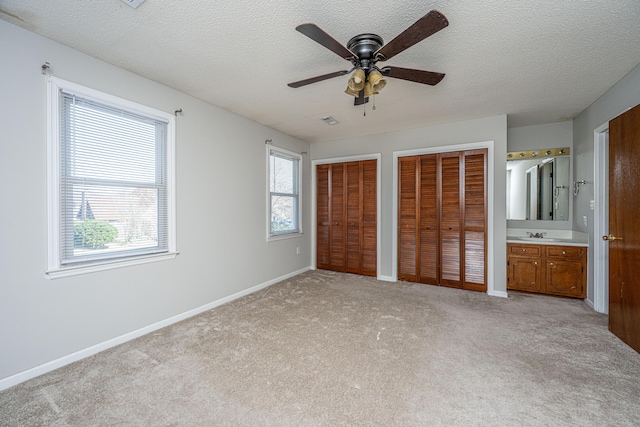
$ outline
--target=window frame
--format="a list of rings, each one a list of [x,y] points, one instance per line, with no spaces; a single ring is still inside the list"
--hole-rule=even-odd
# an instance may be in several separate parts
[[[298,237],[303,234],[302,213],[302,155],[291,151],[268,144],[266,146],[266,210],[266,238],[268,242],[285,239]],[[296,172],[297,176],[297,182],[293,186],[297,193],[291,194],[296,198],[295,215],[297,216],[296,221],[298,226],[296,230],[274,233],[271,232],[271,219],[272,197],[274,193],[271,192],[270,182],[271,174],[271,161],[272,153],[276,153],[277,158],[278,157],[297,161],[297,168]],[[280,192],[274,194],[282,195]]]
[[[52,279],[158,261],[175,258],[178,253],[176,248],[175,161],[175,116],[171,114],[68,81],[47,75],[47,201],[48,223],[48,266],[44,276]],[[167,249],[157,253],[130,253],[119,257],[93,260],[70,264],[62,264],[62,255],[60,245],[65,236],[61,236],[61,170],[60,157],[62,142],[60,136],[60,121],[62,113],[60,105],[61,91],[79,96],[104,105],[162,121],[167,123],[165,164],[167,198],[166,213]]]

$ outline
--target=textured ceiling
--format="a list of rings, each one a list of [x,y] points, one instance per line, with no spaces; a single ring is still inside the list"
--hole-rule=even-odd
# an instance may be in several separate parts
[[[300,0],[261,1],[255,0],[147,0],[135,10],[119,0],[80,2],[76,0],[0,0],[1,18],[103,60],[309,142],[321,141],[505,114],[511,127],[573,119],[640,62],[640,2],[636,0],[531,0],[437,1],[339,0],[324,3]],[[383,64],[447,73],[443,81],[435,87],[390,78],[376,101],[376,110],[353,106],[353,98],[343,93],[349,76],[343,76],[295,89],[288,87],[286,83],[349,68],[351,64],[295,30],[296,25],[312,21],[343,44],[359,33],[376,33],[388,42],[431,9],[437,9],[449,19],[449,26]],[[330,127],[320,117],[333,116],[341,123]]]

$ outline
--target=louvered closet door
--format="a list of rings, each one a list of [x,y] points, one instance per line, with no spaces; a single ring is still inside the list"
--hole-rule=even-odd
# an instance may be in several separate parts
[[[330,165],[318,165],[316,168],[316,267],[319,269],[330,269],[330,242],[329,187]]]
[[[439,247],[438,231],[439,223],[438,200],[438,156],[435,154],[422,156],[419,159],[420,164],[419,211],[419,282],[436,285],[439,284],[439,273],[438,269]]]
[[[404,280],[481,291],[486,291],[486,173],[487,151],[482,150],[468,151],[399,158],[398,221],[398,278]]]
[[[346,271],[352,273],[360,273],[361,269],[361,215],[362,207],[361,162],[350,162],[345,164],[346,176],[346,218],[347,244]]]
[[[461,156],[459,152],[441,154],[441,181],[440,192],[441,196],[440,213],[440,245],[441,285],[462,288],[461,273],[461,193],[460,188]]]
[[[464,279],[463,288],[478,291],[486,291],[486,173],[487,149],[464,152]]]
[[[376,276],[377,270],[377,160],[317,165],[316,170],[316,244],[316,268]]]
[[[345,271],[346,264],[345,255],[346,248],[345,247],[345,191],[344,164],[332,164],[330,178],[330,212],[331,216],[330,221],[331,238],[330,243],[330,269],[336,271]]]
[[[361,235],[362,241],[361,250],[362,254],[361,275],[377,276],[377,160],[367,160],[361,162],[362,166],[362,218]]]
[[[418,255],[417,246],[418,241],[417,236],[417,225],[418,219],[417,210],[418,166],[420,159],[418,156],[402,157],[398,159],[398,172],[399,176],[398,185],[398,271],[398,279],[417,282],[417,253]]]

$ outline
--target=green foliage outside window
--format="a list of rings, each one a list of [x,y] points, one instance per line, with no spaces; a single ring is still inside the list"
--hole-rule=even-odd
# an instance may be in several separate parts
[[[74,221],[74,246],[95,249],[101,249],[106,248],[108,244],[113,242],[118,236],[118,232],[117,228],[108,222],[95,220]]]

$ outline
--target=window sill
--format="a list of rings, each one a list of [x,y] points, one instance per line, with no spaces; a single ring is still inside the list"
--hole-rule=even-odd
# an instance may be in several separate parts
[[[269,242],[288,239],[302,237],[304,233],[300,232],[296,232],[298,233],[290,233],[278,235],[272,235],[267,237],[267,242]]]
[[[45,277],[51,279],[55,279],[102,271],[107,270],[131,266],[167,260],[173,259],[177,256],[179,252],[171,252],[167,253],[137,257],[132,259],[107,261],[98,263],[92,263],[87,265],[63,267],[51,269],[45,271]]]

